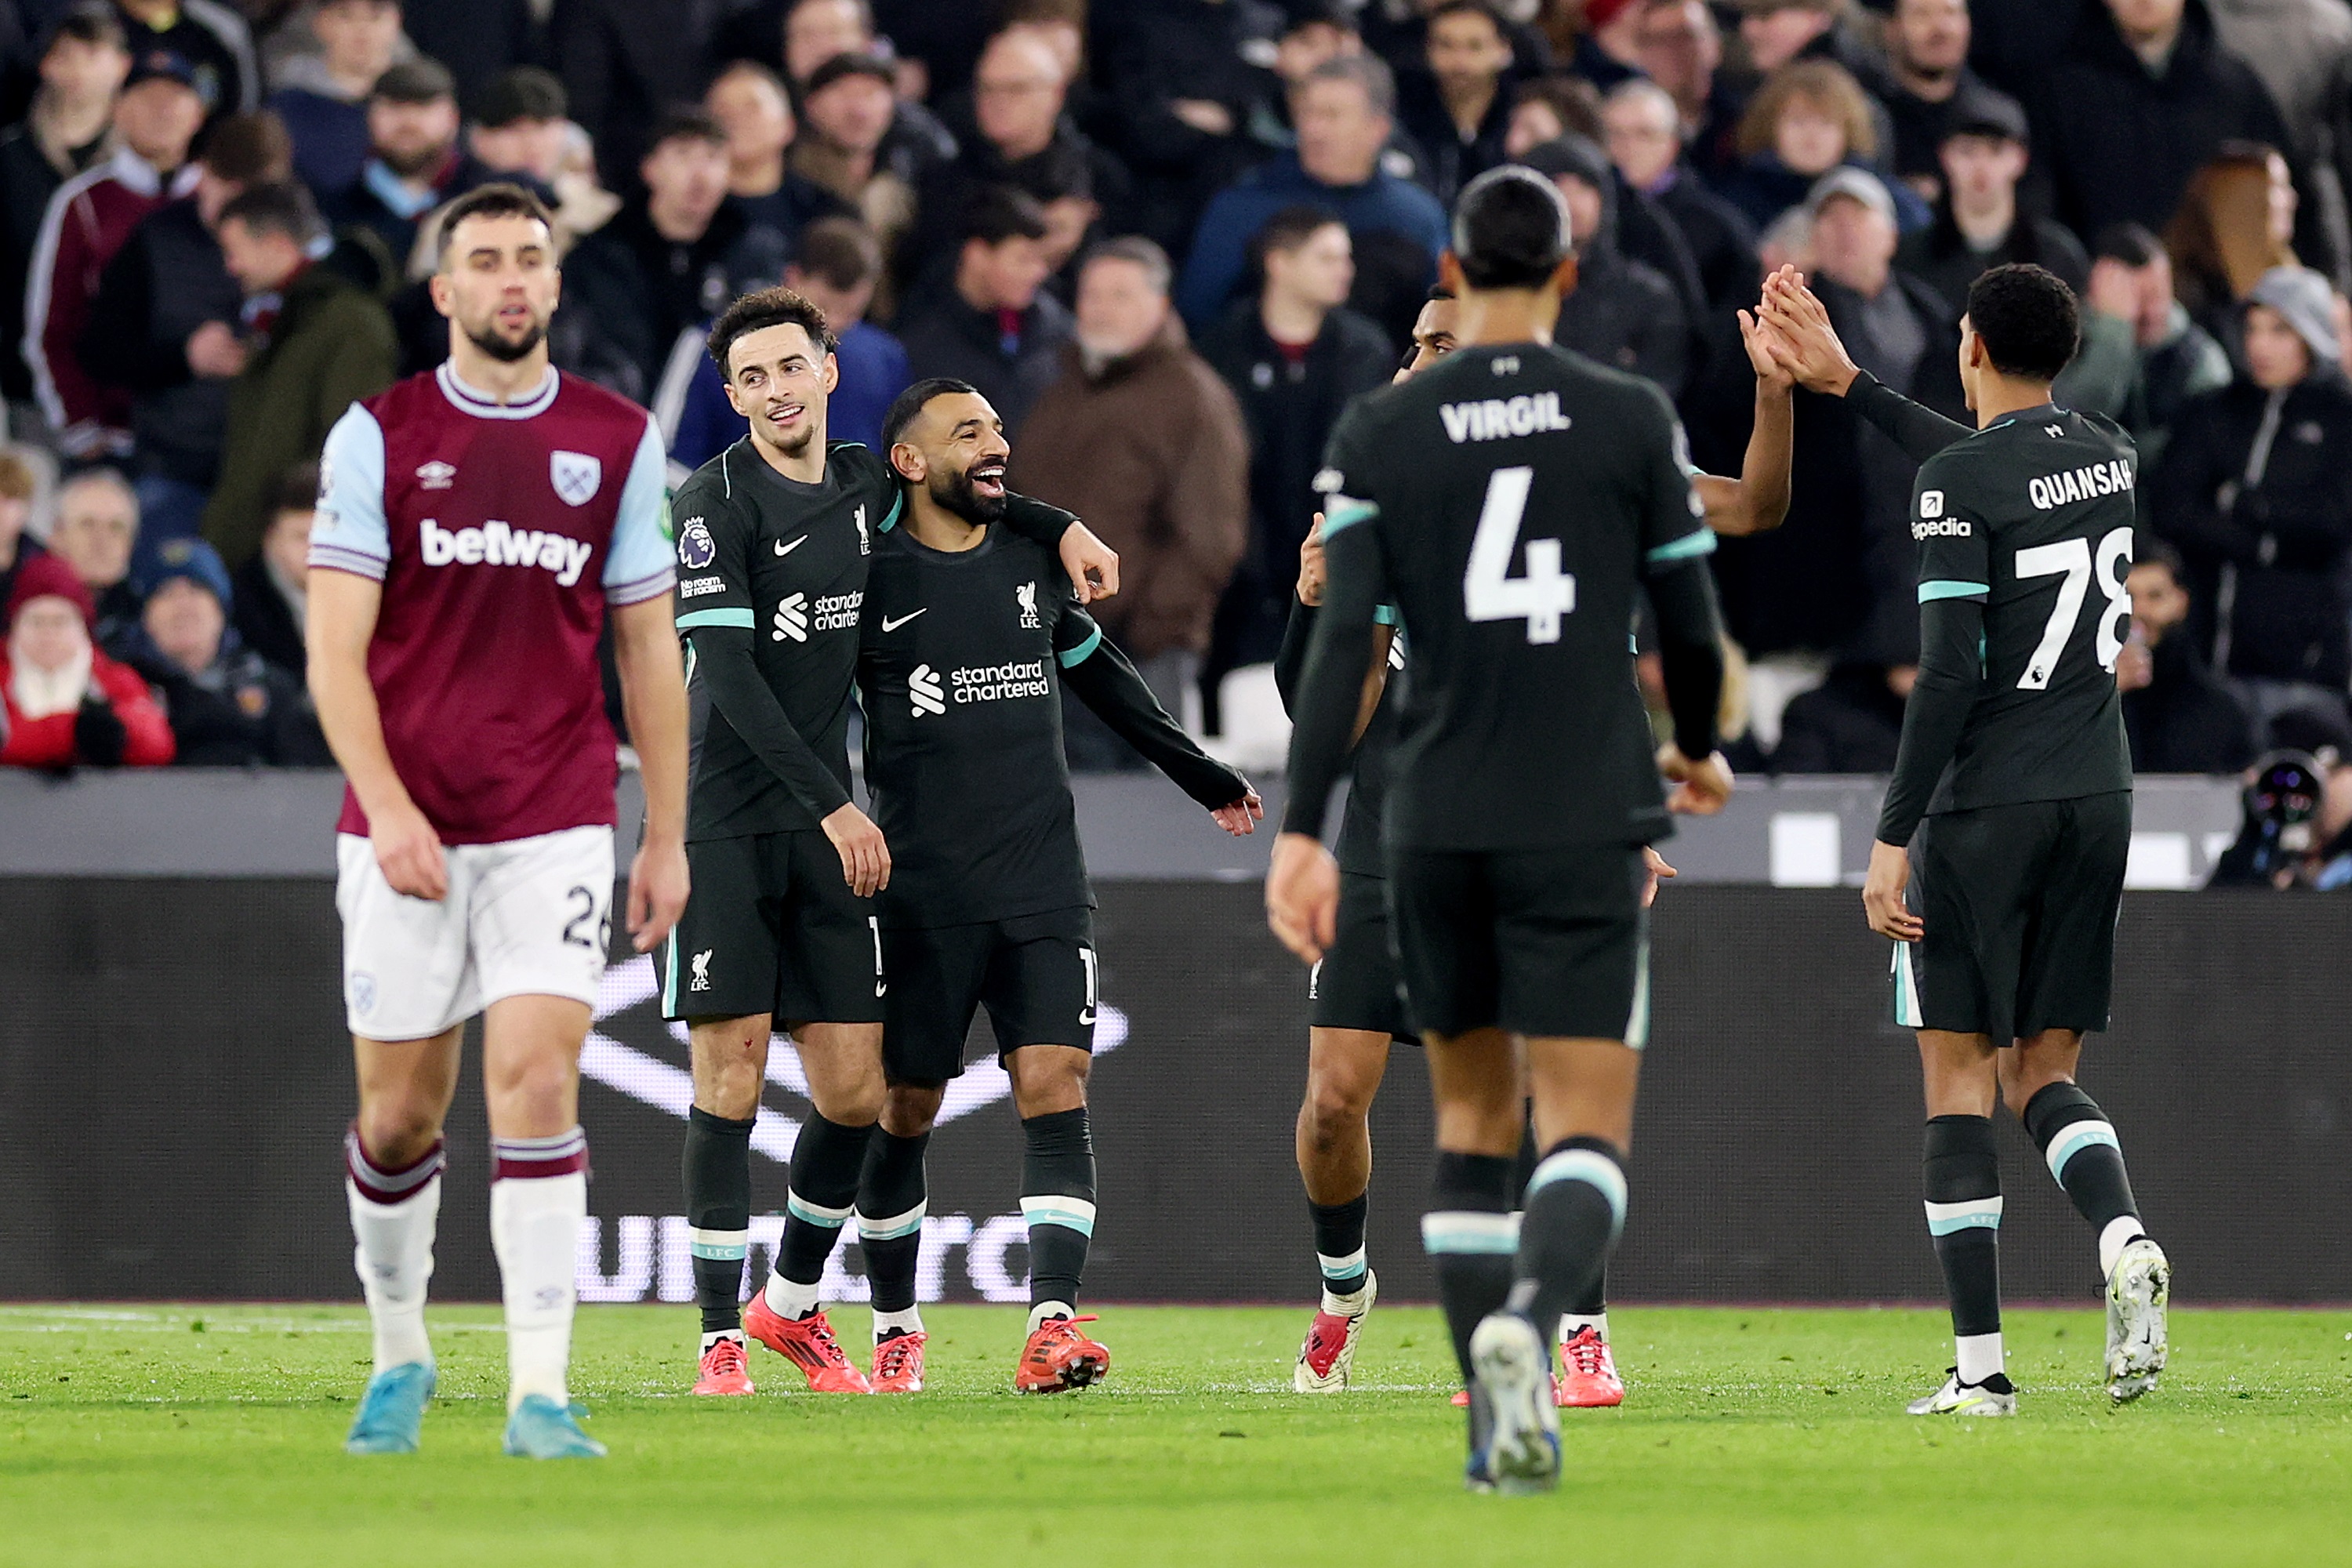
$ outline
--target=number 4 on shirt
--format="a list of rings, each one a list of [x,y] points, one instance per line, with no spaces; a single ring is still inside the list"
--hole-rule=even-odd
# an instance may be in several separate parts
[[[1473,542],[1464,583],[1465,616],[1471,623],[1525,618],[1529,644],[1555,643],[1560,639],[1562,616],[1575,609],[1575,577],[1560,571],[1562,542],[1555,538],[1527,541],[1527,574],[1517,577],[1508,576],[1535,471],[1529,466],[1497,469],[1491,475]]]

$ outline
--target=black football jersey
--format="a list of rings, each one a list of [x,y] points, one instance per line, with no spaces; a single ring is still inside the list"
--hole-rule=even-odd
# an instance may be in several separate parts
[[[1552,346],[1463,348],[1410,381],[1359,399],[1335,429],[1323,474],[1327,536],[1360,526],[1372,531],[1381,558],[1383,602],[1395,605],[1412,651],[1387,771],[1389,843],[1403,848],[1489,850],[1654,840],[1670,833],[1646,715],[1633,679],[1627,634],[1641,578],[1715,548],[1687,475],[1686,446],[1671,406],[1654,385]]]
[[[2130,628],[2131,604],[2126,584],[2134,550],[2137,454],[2127,434],[2106,419],[2045,405],[2008,416],[1924,461],[1915,487],[1912,530],[1918,545],[1920,603],[1961,597],[1984,604],[1982,683],[1953,754],[1927,806],[1932,814],[1998,805],[2072,798],[2131,788],[2130,760],[2114,669]]]

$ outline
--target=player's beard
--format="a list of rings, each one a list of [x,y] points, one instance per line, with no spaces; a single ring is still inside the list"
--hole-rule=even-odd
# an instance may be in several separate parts
[[[992,523],[1003,517],[1008,499],[1003,494],[983,497],[976,489],[969,469],[953,474],[933,473],[928,480],[926,488],[931,500],[945,510],[969,522],[979,524]]]
[[[537,350],[545,339],[545,325],[535,321],[520,340],[509,340],[499,334],[494,326],[479,331],[467,328],[467,335],[475,346],[495,360],[509,363],[520,362]]]
[[[754,439],[769,446],[786,458],[797,460],[805,456],[818,435],[817,424],[812,419],[804,419],[797,436],[781,440],[775,437],[772,428],[761,433],[757,427],[766,421],[754,421]]]

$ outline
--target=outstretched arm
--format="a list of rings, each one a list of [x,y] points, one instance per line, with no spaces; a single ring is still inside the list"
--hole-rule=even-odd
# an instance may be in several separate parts
[[[1071,649],[1057,654],[1066,684],[1090,710],[1195,801],[1216,816],[1219,824],[1236,836],[1249,835],[1264,814],[1256,794],[1241,773],[1206,755],[1187,732],[1167,713],[1129,660],[1095,627]]]
[[[1772,351],[1806,390],[1852,400],[1855,412],[1877,426],[1914,459],[1921,461],[1975,432],[1887,387],[1855,364],[1832,328],[1825,306],[1789,268],[1769,279],[1762,302],[1762,320],[1769,331]]]
[[[1793,438],[1793,376],[1771,352],[1769,333],[1756,315],[1745,310],[1738,313],[1743,342],[1758,377],[1753,430],[1746,450],[1741,476],[1737,481],[1704,473],[1694,477],[1693,484],[1705,508],[1706,525],[1720,536],[1739,537],[1772,531],[1785,520],[1790,498]]]

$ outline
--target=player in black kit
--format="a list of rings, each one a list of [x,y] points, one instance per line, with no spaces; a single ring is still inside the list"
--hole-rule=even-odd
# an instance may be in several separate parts
[[[2039,267],[2005,265],[1977,279],[1963,322],[1960,372],[1980,429],[1972,433],[1905,400],[1853,369],[1816,299],[1785,284],[1768,300],[1768,320],[1801,382],[1844,396],[1923,458],[1911,528],[1918,545],[1922,657],[1864,892],[1871,928],[1895,940],[1895,1019],[1917,1030],[1926,1087],[1925,1207],[1951,1297],[1958,1363],[1940,1389],[1909,1405],[1915,1415],[2011,1415],[2016,1394],[2002,1365],[1997,1244],[2002,1203],[1990,1115],[2001,1100],[2018,1111],[2056,1179],[2096,1232],[2107,1307],[2106,1390],[2117,1404],[2154,1388],[2168,1354],[2168,1263],[2138,1218],[2116,1129],[2075,1081],[2084,1033],[2107,1027],[2114,940],[2130,837],[2132,779],[2114,669],[2128,628],[2137,458],[2129,437],[2113,423],[2053,406],[2049,386],[2076,351],[2077,305],[2066,285]]]
[[[845,737],[869,563],[901,508],[898,480],[879,457],[857,444],[825,442],[826,399],[838,375],[832,335],[819,310],[788,289],[772,289],[740,299],[715,322],[709,343],[749,434],[688,479],[673,500],[680,574],[677,625],[686,637],[692,723],[688,854],[695,889],[663,957],[663,1015],[689,1023],[695,1095],[682,1163],[703,1335],[697,1393],[749,1394],[740,1298],[750,1213],[750,1144],[772,1030],[788,1030],[802,1059],[814,1107],[794,1145],[786,1225],[773,1275],[747,1318],[751,1333],[787,1356],[818,1391],[864,1392],[865,1377],[843,1357],[816,1300],[823,1267],[850,1213],[869,1136],[882,1105],[881,1026],[886,984],[872,896],[890,879],[886,836],[851,802]],[[1115,590],[1116,557],[1065,513],[1024,500],[1007,521],[1059,552],[1074,583],[1098,570]]]
[[[1713,741],[1722,666],[1706,528],[1674,412],[1654,386],[1553,347],[1549,337],[1575,272],[1566,207],[1549,180],[1508,165],[1474,180],[1458,203],[1443,275],[1458,294],[1457,352],[1427,372],[1355,403],[1332,436],[1326,471],[1328,583],[1299,695],[1289,809],[1267,882],[1268,920],[1284,942],[1311,963],[1334,942],[1339,874],[1319,837],[1360,705],[1377,605],[1394,604],[1412,650],[1389,775],[1386,864],[1407,1000],[1429,1053],[1438,1122],[1433,1200],[1423,1228],[1471,1398],[1469,1485],[1477,1489],[1542,1490],[1557,1484],[1560,1453],[1549,1372],[1556,1320],[1601,1270],[1623,1215],[1623,1164],[1647,1016],[1643,847],[1670,831],[1658,773],[1676,780],[1675,807],[1719,810],[1732,784]],[[1626,642],[1637,585],[1647,584],[1657,616],[1676,740],[1654,758]],[[1528,1185],[1523,1224],[1508,1215],[1511,1170],[1529,1089],[1544,1154]]]
[[[870,573],[860,669],[867,779],[877,821],[893,847],[892,879],[878,900],[881,952],[889,979],[884,1046],[888,1093],[856,1203],[875,1307],[875,1392],[919,1390],[924,1337],[914,1292],[926,1196],[923,1152],[949,1081],[962,1074],[966,1037],[978,1009],[986,1006],[1025,1137],[1022,1205],[1030,1236],[1032,1309],[1014,1388],[1038,1394],[1087,1385],[1108,1371],[1109,1352],[1083,1330],[1075,1307],[1095,1219],[1095,1163],[1085,1094],[1098,996],[1087,880],[1063,746],[1060,689],[1065,684],[1233,834],[1250,834],[1263,808],[1244,778],[1201,752],[1078,605],[1046,547],[1004,530],[1007,447],[997,413],[968,383],[934,378],[908,388],[885,416],[888,458],[908,489],[904,525],[879,542]]]

